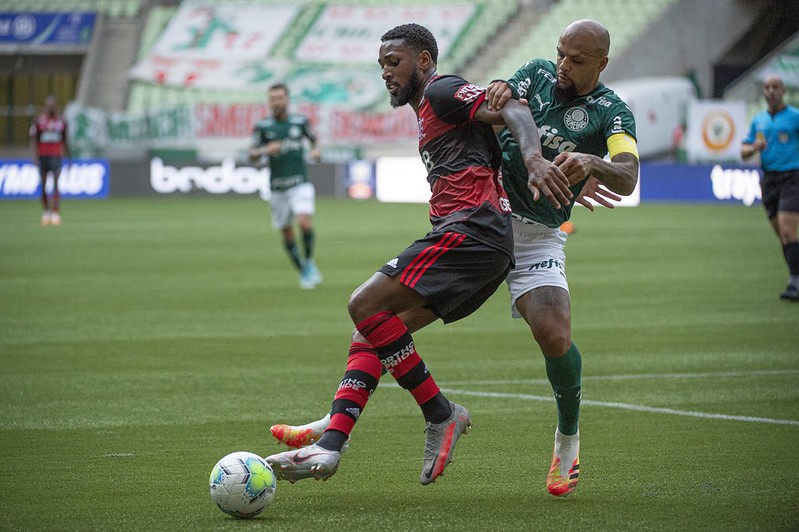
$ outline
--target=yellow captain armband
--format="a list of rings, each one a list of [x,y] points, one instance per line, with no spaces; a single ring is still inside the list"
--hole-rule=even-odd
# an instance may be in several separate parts
[[[639,159],[636,140],[631,136],[626,133],[618,133],[610,136],[607,140],[608,151],[611,159],[616,155],[620,153],[630,153]]]

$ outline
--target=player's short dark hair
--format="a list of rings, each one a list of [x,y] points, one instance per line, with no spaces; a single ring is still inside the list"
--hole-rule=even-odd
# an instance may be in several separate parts
[[[270,92],[274,90],[283,90],[288,96],[289,92],[288,86],[284,83],[276,83],[272,85],[268,88],[269,92]]]
[[[381,38],[381,42],[398,39],[402,39],[419,53],[425,50],[429,52],[435,64],[438,60],[438,48],[436,39],[428,29],[418,24],[412,23],[397,26],[383,34]]]

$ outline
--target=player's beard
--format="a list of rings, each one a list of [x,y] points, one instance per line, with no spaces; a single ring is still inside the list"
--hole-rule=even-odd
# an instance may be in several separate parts
[[[578,96],[576,88],[573,84],[565,86],[561,86],[560,84],[556,83],[553,93],[556,101],[559,103],[568,103],[574,101]]]
[[[421,86],[422,82],[421,78],[416,70],[414,70],[411,75],[406,86],[403,88],[395,95],[390,94],[390,102],[393,108],[401,107],[409,103],[412,97],[417,94]]]

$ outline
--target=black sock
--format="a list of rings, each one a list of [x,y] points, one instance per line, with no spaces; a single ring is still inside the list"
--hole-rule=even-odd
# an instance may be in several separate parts
[[[343,432],[336,430],[327,430],[318,441],[316,444],[325,449],[340,452],[348,438],[348,436]]]
[[[315,239],[315,234],[313,228],[303,232],[303,242],[305,251],[305,255],[306,259],[311,259],[313,255],[313,251]]]
[[[302,262],[299,255],[297,246],[295,241],[288,241],[284,240],[284,243],[287,253],[297,269],[301,271],[302,269]]]
[[[452,414],[451,406],[449,400],[439,391],[435,396],[420,406],[421,410],[422,410],[425,421],[436,424],[445,422]]]
[[[795,241],[783,245],[783,250],[786,261],[788,265],[790,275],[793,278],[799,274],[799,242]]]

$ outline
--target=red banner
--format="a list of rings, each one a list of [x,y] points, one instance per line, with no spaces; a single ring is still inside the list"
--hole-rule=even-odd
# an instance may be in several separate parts
[[[292,108],[292,112],[308,117],[317,136],[329,143],[349,143],[366,144],[387,143],[415,139],[419,136],[415,115],[408,107],[383,113],[365,113],[336,108],[321,107],[314,105],[299,105]],[[195,134],[196,138],[241,138],[250,136],[255,123],[270,114],[268,105],[248,103],[238,104],[201,104],[194,104]]]

